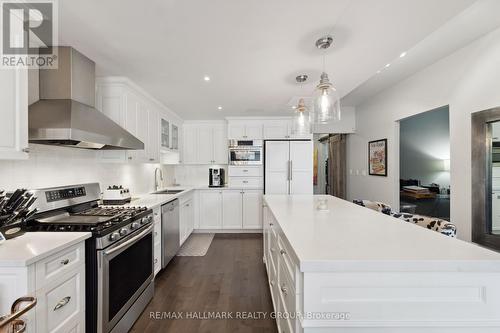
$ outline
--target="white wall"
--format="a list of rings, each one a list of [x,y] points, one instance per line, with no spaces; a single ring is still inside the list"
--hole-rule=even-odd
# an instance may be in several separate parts
[[[12,190],[18,188],[26,188],[30,189],[93,182],[100,182],[101,190],[110,185],[123,185],[129,187],[133,195],[154,191],[154,170],[160,164],[102,163],[96,159],[96,152],[92,151],[72,148],[37,145],[30,144],[30,156],[28,160],[0,160],[0,189]],[[169,186],[173,181],[173,166],[163,166],[164,184]]]
[[[398,130],[396,121],[409,116],[446,105],[450,106],[451,178],[451,221],[457,225],[459,238],[471,240],[471,113],[500,105],[500,28],[488,34],[456,52],[381,93],[356,107],[356,121],[357,133],[348,137],[348,170],[367,170],[367,142],[375,139],[388,138],[388,177],[348,175],[348,198],[363,198],[380,200],[396,206],[399,200],[398,190],[399,164],[397,159],[398,149]]]
[[[447,188],[450,184],[450,172],[444,170],[444,160],[450,160],[449,110],[447,106],[439,109],[426,112],[405,119],[400,122],[400,179],[417,179],[423,184],[428,184],[435,183],[440,185],[440,188]]]

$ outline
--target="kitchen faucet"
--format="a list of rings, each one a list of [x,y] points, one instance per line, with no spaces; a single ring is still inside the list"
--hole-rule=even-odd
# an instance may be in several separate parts
[[[159,191],[158,190],[160,186],[159,184],[157,174],[159,170],[160,177],[160,181],[163,182],[163,173],[161,168],[156,168],[155,171],[154,175],[155,185],[155,191]]]

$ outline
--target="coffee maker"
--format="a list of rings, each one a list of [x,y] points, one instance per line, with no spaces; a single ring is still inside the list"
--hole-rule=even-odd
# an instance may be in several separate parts
[[[224,187],[225,181],[224,182],[225,176],[224,178],[225,170],[222,168],[210,168],[209,171],[209,187]]]

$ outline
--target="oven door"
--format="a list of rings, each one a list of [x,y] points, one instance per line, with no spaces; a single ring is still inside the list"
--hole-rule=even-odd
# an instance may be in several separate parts
[[[229,161],[230,165],[262,165],[262,148],[254,147],[247,147],[245,148],[230,148],[229,153]]]
[[[123,316],[144,290],[153,280],[153,226],[151,225],[144,230],[140,231],[105,249],[98,252],[98,332],[103,333],[109,332]]]

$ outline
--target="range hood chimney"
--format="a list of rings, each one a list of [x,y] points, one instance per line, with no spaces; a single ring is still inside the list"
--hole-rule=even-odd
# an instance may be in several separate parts
[[[29,106],[29,142],[38,144],[57,145],[90,149],[122,149],[139,150],[143,149],[145,144],[119,125],[94,108],[95,104],[95,63],[71,47],[58,47],[58,69],[39,69],[39,78],[40,100]]]

